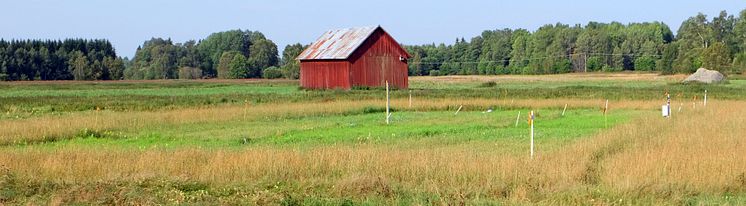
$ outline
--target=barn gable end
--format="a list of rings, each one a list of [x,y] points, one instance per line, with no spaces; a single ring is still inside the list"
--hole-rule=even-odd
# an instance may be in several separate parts
[[[350,74],[352,86],[357,86],[380,87],[384,86],[387,80],[391,86],[398,88],[408,88],[408,69],[406,60],[410,58],[409,54],[387,33],[379,27],[375,32],[371,34],[365,42],[350,56],[349,60],[351,64],[350,69]]]

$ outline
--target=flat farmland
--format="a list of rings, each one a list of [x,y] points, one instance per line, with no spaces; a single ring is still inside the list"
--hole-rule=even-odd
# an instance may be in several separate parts
[[[746,80],[735,75],[724,85],[678,84],[685,76],[665,76],[643,73],[587,74],[514,76],[455,76],[410,78],[411,89],[391,90],[391,124],[385,124],[385,90],[378,88],[321,91],[299,89],[297,81],[242,80],[47,82],[0,82],[0,204],[247,204],[251,205],[430,204],[590,204],[613,205],[642,204],[746,204],[746,111]],[[535,110],[535,158],[529,156],[530,135],[527,114]],[[669,119],[662,118],[660,112],[667,91],[672,96],[673,116]],[[702,100],[705,89],[709,92],[707,106]],[[606,99],[610,108],[603,113]]]

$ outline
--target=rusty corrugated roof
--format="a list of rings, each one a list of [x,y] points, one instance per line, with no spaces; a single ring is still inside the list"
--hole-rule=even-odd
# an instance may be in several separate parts
[[[348,28],[332,30],[326,32],[296,58],[298,60],[325,60],[346,59],[380,26],[369,26],[365,27]]]

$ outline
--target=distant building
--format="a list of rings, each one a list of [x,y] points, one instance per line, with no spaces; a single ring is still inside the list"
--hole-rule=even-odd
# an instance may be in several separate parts
[[[297,57],[300,62],[300,80],[302,88],[321,89],[349,89],[353,87],[383,87],[388,80],[390,87],[401,88],[408,88],[408,73],[407,60],[411,57],[388,33],[379,26],[351,28],[327,31]]]

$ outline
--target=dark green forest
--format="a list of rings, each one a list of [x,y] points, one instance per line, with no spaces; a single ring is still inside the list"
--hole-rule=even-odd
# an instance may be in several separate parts
[[[59,41],[44,41],[38,40],[10,41],[0,40],[0,80],[87,80],[160,79],[237,78],[299,78],[299,65],[294,59],[305,47],[300,44],[287,45],[281,59],[278,55],[277,45],[257,31],[232,30],[212,34],[203,40],[174,43],[171,39],[152,38],[139,47],[131,60],[117,56],[110,42],[106,40],[89,40],[71,39]]]
[[[742,73],[746,68],[746,9],[737,15],[730,15],[724,11],[712,18],[699,14],[685,20],[674,34],[669,26],[660,22],[633,23],[627,24],[590,22],[586,25],[548,24],[532,32],[524,29],[509,29],[489,30],[467,41],[463,38],[456,39],[455,43],[449,45],[445,44],[408,45],[404,46],[413,57],[408,61],[410,75],[438,75],[547,74],[602,71],[609,72],[629,70],[658,72],[663,74],[690,73],[701,67],[718,70],[727,74]],[[32,40],[0,40],[0,80],[101,80],[146,79],[251,78],[299,78],[299,64],[294,58],[306,47],[301,44],[287,45],[280,56],[276,44],[258,31],[242,30],[233,30],[210,34],[206,39],[174,43],[171,39],[153,38],[139,46],[132,60],[118,57],[109,40],[94,40],[72,39],[54,41]]]
[[[16,41],[10,41],[0,40],[0,80],[98,80],[121,79],[124,68],[124,60],[116,56],[115,52],[111,43],[105,40],[68,39],[63,41],[40,41],[36,40]]]

